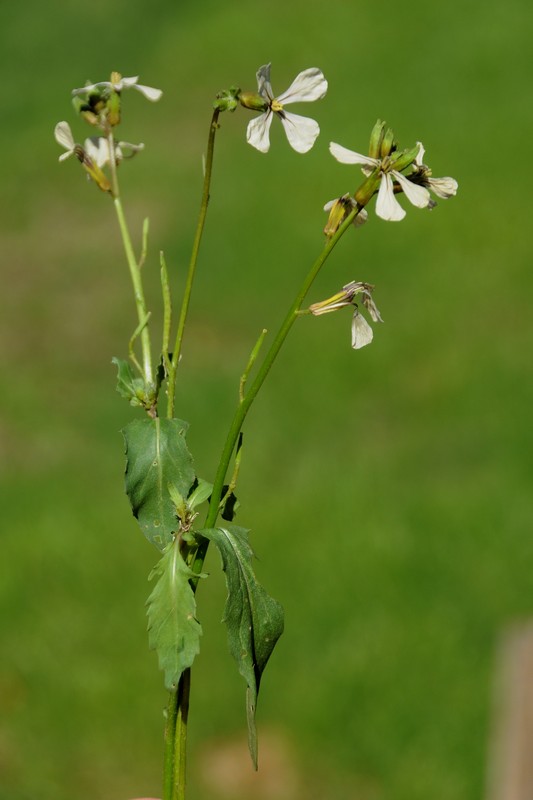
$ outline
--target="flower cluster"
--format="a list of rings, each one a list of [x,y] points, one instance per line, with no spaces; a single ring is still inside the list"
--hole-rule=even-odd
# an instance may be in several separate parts
[[[392,130],[383,122],[378,120],[372,132],[370,146],[370,155],[364,155],[346,148],[332,141],[329,148],[332,155],[341,163],[360,165],[367,180],[363,186],[370,187],[370,197],[375,192],[377,183],[376,215],[387,221],[398,221],[403,219],[406,213],[396,198],[396,194],[403,192],[412,205],[421,208],[433,208],[435,203],[430,196],[430,191],[442,198],[448,198],[456,194],[458,186],[457,181],[449,177],[436,179],[431,177],[431,170],[422,161],[425,151],[420,141],[412,150],[398,151]],[[357,191],[354,199],[362,201],[363,205],[369,200],[369,196],[358,196]],[[403,174],[407,168],[411,170],[408,174]]]
[[[323,233],[331,240],[348,219],[358,227],[369,219],[366,206],[376,194],[376,214],[384,220],[399,221],[407,215],[396,197],[402,193],[413,206],[420,208],[433,208],[436,204],[431,195],[444,199],[454,196],[458,188],[457,181],[450,177],[434,178],[430,169],[424,162],[425,149],[419,141],[412,149],[399,150],[392,129],[379,119],[371,132],[368,156],[351,150],[335,142],[330,143],[329,150],[336,160],[344,164],[361,166],[364,181],[353,194],[346,193],[327,203],[323,208],[330,213]],[[162,94],[161,90],[138,83],[138,76],[126,78],[114,71],[109,81],[90,83],[72,91],[74,107],[90,125],[99,129],[100,135],[86,138],[82,146],[75,141],[69,124],[63,120],[55,126],[55,139],[66,151],[58,158],[61,162],[73,155],[79,160],[88,176],[104,191],[114,194],[116,185],[116,167],[124,159],[142,150],[144,145],[115,141],[113,129],[121,120],[121,95],[124,90],[135,89],[151,102],[159,100]],[[257,70],[257,92],[249,92],[233,87],[216,95],[214,122],[221,111],[234,111],[239,105],[259,114],[247,124],[246,141],[263,154],[270,150],[270,127],[275,116],[279,118],[291,147],[298,153],[307,153],[313,146],[320,132],[319,124],[313,119],[286,111],[286,105],[320,100],[326,95],[328,84],[321,70],[312,66],[299,73],[286,91],[276,97],[270,82],[271,64],[265,64]],[[369,343],[373,337],[372,328],[360,313],[354,298],[359,295],[373,322],[383,321],[370,295],[373,289],[369,283],[351,282],[330,299],[311,306],[309,310],[315,317],[349,305],[354,308],[352,323],[352,345],[356,350]],[[106,167],[110,168],[110,178],[103,172]]]
[[[111,134],[113,129],[120,121],[120,96],[124,89],[133,88],[155,103],[162,95],[161,90],[138,84],[138,77],[123,78],[119,73],[114,72],[111,76],[111,80],[88,85],[72,90],[75,108],[90,125],[99,129],[102,135],[87,137],[82,145],[75,141],[69,123],[61,120],[55,127],[54,134],[57,143],[66,150],[59,158],[61,162],[73,155],[78,158],[88,176],[92,180],[104,191],[113,194],[112,183],[103,170],[109,166],[112,172],[124,158],[130,158],[143,149],[144,143],[134,144],[122,141],[116,142]]]

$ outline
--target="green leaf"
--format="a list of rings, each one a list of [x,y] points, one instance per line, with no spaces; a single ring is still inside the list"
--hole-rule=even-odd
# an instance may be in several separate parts
[[[156,650],[160,669],[165,672],[165,686],[170,691],[176,690],[182,672],[191,666],[199,650],[199,639],[202,633],[201,625],[196,618],[196,602],[189,578],[198,578],[185,563],[180,552],[178,537],[165,548],[162,557],[148,578],[158,577],[157,582],[147,601],[148,628],[150,649]]]
[[[254,766],[257,770],[257,737],[255,719],[257,697],[262,674],[277,641],[283,632],[284,618],[282,606],[269,595],[257,581],[252,568],[253,553],[248,540],[248,530],[235,526],[199,530],[201,535],[213,541],[219,549],[226,578],[228,593],[223,619],[227,627],[229,649],[247,683],[247,703],[248,743]]]
[[[117,383],[116,390],[121,396],[129,401],[132,406],[141,406],[143,403],[144,392],[145,392],[144,380],[140,377],[136,377],[128,361],[114,357],[113,356],[112,361],[117,367]]]
[[[177,419],[156,419],[136,420],[128,424],[123,430],[126,447],[126,470],[125,477],[126,489],[134,515],[147,539],[162,551],[172,539],[172,535],[178,524],[175,507],[169,492],[169,485],[173,485],[183,497],[187,497],[195,478],[192,458],[185,441],[186,423]]]

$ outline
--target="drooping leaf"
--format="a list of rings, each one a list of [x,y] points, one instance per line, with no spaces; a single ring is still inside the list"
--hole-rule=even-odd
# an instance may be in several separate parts
[[[200,534],[213,541],[219,549],[226,578],[228,593],[223,619],[227,627],[229,649],[247,683],[247,712],[249,749],[255,768],[257,768],[257,737],[255,719],[256,704],[262,674],[277,641],[283,632],[284,620],[283,609],[257,581],[252,566],[253,552],[249,543],[248,530],[235,526],[199,530]]]
[[[147,601],[148,628],[150,649],[156,650],[160,669],[165,673],[165,687],[170,691],[175,691],[182,673],[186,668],[190,667],[199,651],[199,639],[202,633],[201,625],[196,618],[196,602],[189,580],[192,577],[198,578],[185,563],[180,552],[178,537],[165,547],[162,557],[150,574],[149,579],[156,577],[158,579]]]
[[[187,497],[190,489],[195,479],[192,458],[185,441],[186,423],[177,419],[156,419],[136,420],[128,424],[123,430],[126,447],[126,489],[134,515],[147,539],[161,550],[172,540],[172,534],[177,528],[177,520],[175,507],[169,492],[169,485],[175,486],[183,497]]]
[[[129,401],[132,406],[141,406],[143,403],[144,389],[144,380],[140,377],[136,377],[129,362],[125,360],[114,357],[112,361],[117,367],[117,383],[116,390],[121,396]]]

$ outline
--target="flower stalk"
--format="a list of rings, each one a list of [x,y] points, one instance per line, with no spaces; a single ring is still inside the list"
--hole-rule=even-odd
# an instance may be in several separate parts
[[[174,414],[176,383],[177,372],[180,360],[184,333],[188,312],[201,241],[204,229],[209,201],[215,138],[218,127],[219,108],[215,108],[211,119],[206,156],[203,188],[200,211],[190,260],[178,324],[174,348],[172,355],[169,359],[170,365],[167,377],[168,386],[167,391],[167,417],[172,418]]]

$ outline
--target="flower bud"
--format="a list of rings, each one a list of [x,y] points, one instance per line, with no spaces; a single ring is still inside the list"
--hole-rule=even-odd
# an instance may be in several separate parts
[[[239,102],[240,92],[240,88],[232,86],[229,90],[224,90],[218,93],[214,102],[214,108],[220,111],[229,111],[234,112]]]
[[[264,112],[268,110],[270,106],[268,101],[258,93],[250,92],[240,92],[238,99],[242,106],[251,110],[260,112]]]
[[[419,143],[410,149],[402,151],[394,155],[391,161],[394,170],[399,171],[403,170],[414,162],[419,150]]]
[[[389,127],[385,132],[382,139],[381,143],[380,152],[380,156],[382,159],[388,157],[395,148],[394,138],[394,134],[393,130]]]
[[[379,158],[381,151],[381,144],[383,139],[386,123],[378,119],[372,130],[370,139],[369,150],[369,156],[372,158]]]

